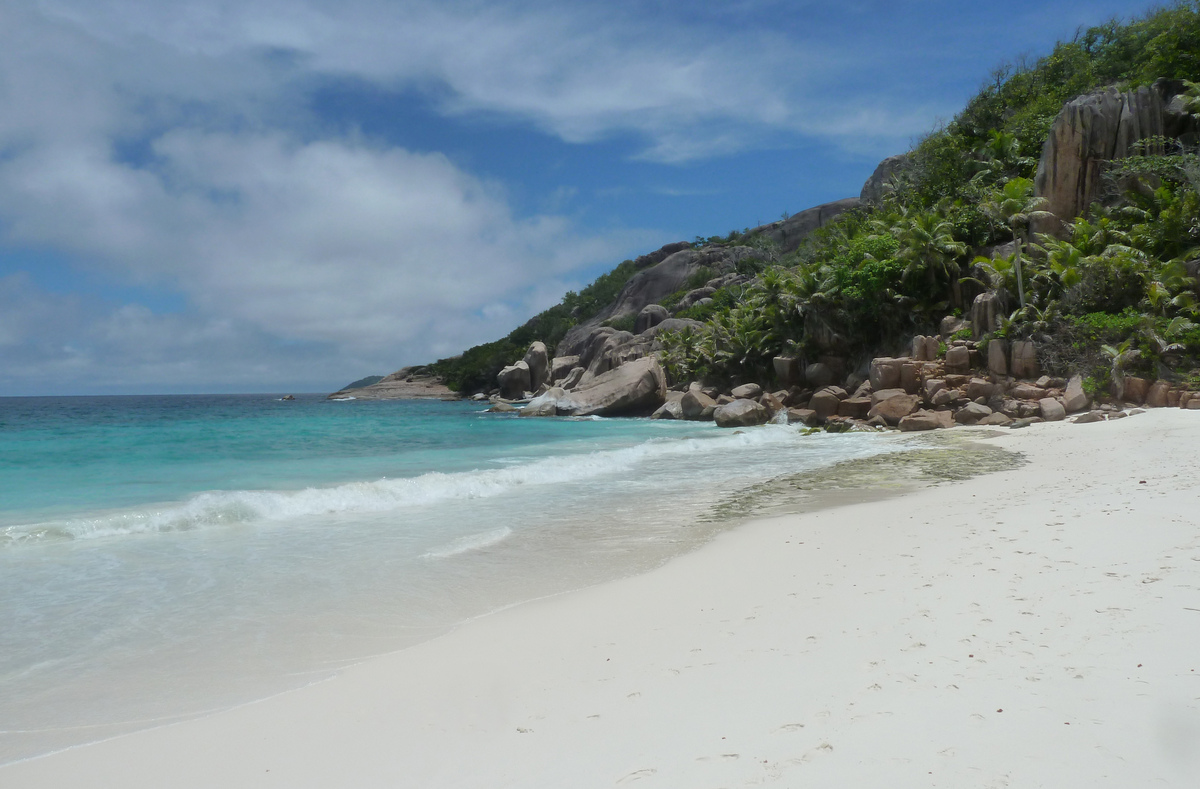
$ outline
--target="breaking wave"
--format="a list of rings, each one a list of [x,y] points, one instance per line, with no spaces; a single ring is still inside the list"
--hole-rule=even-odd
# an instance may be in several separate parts
[[[790,445],[806,439],[796,429],[779,426],[765,426],[749,431],[688,438],[657,438],[626,448],[571,455],[559,455],[507,467],[453,473],[431,472],[416,477],[354,482],[323,488],[314,487],[298,490],[243,490],[203,492],[180,502],[104,512],[89,516],[0,527],[0,546],[63,539],[78,540],[297,519],[317,515],[390,512],[452,500],[491,498],[523,488],[559,484],[627,473],[643,464],[681,456],[718,455]]]

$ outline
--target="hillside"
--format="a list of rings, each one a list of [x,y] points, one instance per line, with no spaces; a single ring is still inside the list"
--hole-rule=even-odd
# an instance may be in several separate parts
[[[973,352],[986,355],[988,343],[1032,341],[1042,368],[1064,377],[1079,373],[1089,394],[1108,394],[1129,375],[1163,379],[1183,386],[1200,382],[1195,276],[1200,262],[1200,160],[1196,152],[1200,90],[1188,80],[1200,77],[1200,3],[1176,4],[1135,20],[1083,30],[1032,65],[998,67],[960,115],[905,154],[884,161],[858,197],[818,207],[770,225],[668,246],[617,267],[506,336],[425,368],[462,393],[497,391],[497,376],[539,342],[546,346],[548,385],[553,356],[583,368],[584,381],[647,355],[661,359],[668,386],[698,381],[721,391],[745,382],[786,388],[798,374],[777,371],[776,358],[794,359],[801,385],[807,368],[818,363],[862,378],[877,354],[907,351],[914,335],[941,335],[940,354],[953,341],[971,340]]]

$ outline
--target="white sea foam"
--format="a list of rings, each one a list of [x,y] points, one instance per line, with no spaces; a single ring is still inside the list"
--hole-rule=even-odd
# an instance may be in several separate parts
[[[58,539],[90,539],[141,533],[175,531],[267,521],[286,521],[315,515],[390,512],[447,501],[496,497],[526,487],[554,485],[628,473],[644,464],[686,456],[712,456],[715,462],[730,454],[748,452],[752,458],[773,447],[797,446],[797,442],[810,442],[814,449],[830,436],[805,436],[790,427],[769,425],[750,430],[696,438],[657,438],[626,448],[571,455],[559,455],[507,467],[452,473],[433,472],[415,477],[348,483],[332,487],[285,491],[257,490],[214,491],[197,494],[182,502],[106,512],[89,517],[8,526],[0,530],[0,545]],[[843,443],[849,437],[835,437]]]
[[[335,398],[330,399],[334,402],[339,402],[352,401],[358,399],[353,396],[347,396],[349,397]]]
[[[468,552],[483,549],[499,543],[511,536],[513,532],[510,527],[503,527],[486,532],[469,535],[457,539],[422,554],[423,559],[445,559]]]

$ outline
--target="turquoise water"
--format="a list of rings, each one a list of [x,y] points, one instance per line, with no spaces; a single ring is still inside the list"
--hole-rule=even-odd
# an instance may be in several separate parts
[[[724,498],[767,479],[894,449],[884,436],[808,436],[786,425],[723,432],[708,424],[630,419],[527,419],[484,412],[478,403],[432,401],[329,402],[315,395],[284,403],[273,396],[215,396],[0,399],[0,763],[252,700],[320,679],[343,665],[432,637],[463,620],[510,604],[644,570],[700,543],[725,526],[714,514]]]

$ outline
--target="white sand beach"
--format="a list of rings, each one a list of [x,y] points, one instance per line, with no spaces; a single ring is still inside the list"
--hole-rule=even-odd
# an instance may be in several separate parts
[[[1118,421],[1086,425],[1043,424],[985,439],[1027,457],[1021,468],[922,489],[900,497],[748,523],[650,573],[507,609],[471,622],[433,641],[344,670],[328,681],[229,711],[0,768],[0,785],[8,789],[79,787],[603,787],[633,785],[641,787],[1195,787],[1200,765],[1200,413],[1161,409]]]

